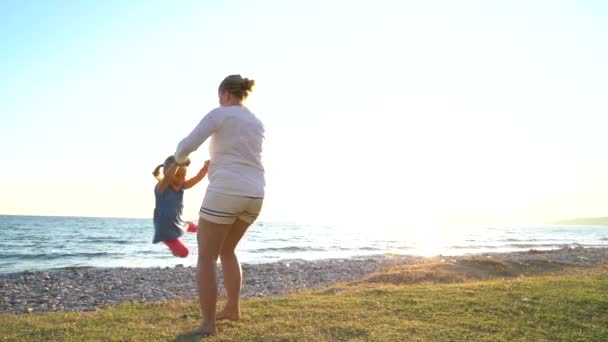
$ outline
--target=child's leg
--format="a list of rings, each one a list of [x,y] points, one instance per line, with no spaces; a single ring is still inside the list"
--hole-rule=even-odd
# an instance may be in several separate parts
[[[187,232],[194,233],[196,233],[198,230],[198,226],[195,224],[191,222],[187,222]]]
[[[189,253],[189,249],[188,248],[184,243],[181,238],[177,238],[179,239],[171,240],[167,240],[163,241],[169,248],[174,256],[178,257],[183,258],[187,257]]]

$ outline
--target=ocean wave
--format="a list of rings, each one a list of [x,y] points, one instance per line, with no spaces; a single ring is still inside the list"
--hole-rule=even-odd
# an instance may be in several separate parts
[[[501,246],[491,245],[468,245],[466,246],[450,246],[449,249],[493,249],[498,248]]]
[[[35,248],[40,247],[40,245],[35,243],[30,243],[20,244],[16,243],[12,242],[14,243],[0,243],[0,250],[20,249],[23,248]]]
[[[510,244],[506,247],[526,248],[539,248],[537,247],[544,248],[552,247],[557,248],[568,247],[573,245],[577,245],[578,246],[580,244],[570,244],[566,243],[556,244],[528,244],[525,243],[521,244]]]
[[[0,253],[0,259],[7,258],[23,260],[52,260],[66,258],[89,258],[115,256],[119,254],[104,252],[98,252],[88,253],[84,253],[44,253],[34,254],[12,253]]]
[[[118,240],[114,239],[104,240],[99,240],[91,239],[93,240],[89,240],[89,242],[100,242],[110,244],[121,244],[119,245],[132,244],[133,242],[134,241],[124,240]]]
[[[531,243],[529,244],[523,243],[521,244],[515,243],[511,244],[489,245],[468,245],[462,246],[458,245],[448,247],[451,249],[474,249],[472,250],[481,249],[488,249],[511,248],[546,248],[550,247],[557,248],[568,247],[574,245],[580,245],[578,244],[569,244],[565,243],[555,244],[541,244],[543,243],[535,244]]]
[[[286,247],[272,247],[255,249],[248,251],[251,253],[256,253],[279,252],[305,252],[309,251],[314,252],[321,252],[326,251],[326,249],[320,248],[310,247],[288,246]]]
[[[519,239],[515,238],[509,238],[505,239],[500,239],[495,241],[502,242],[536,242],[540,241],[544,242],[548,242],[552,241],[559,242],[563,241],[563,239],[542,238],[537,239],[533,238]]]
[[[336,246],[332,246],[331,245],[330,250],[335,249],[333,250],[348,251],[379,251],[384,250],[387,248],[371,247],[348,247]],[[407,247],[401,247],[404,249]]]
[[[359,248],[355,248],[352,250],[356,250],[371,251],[378,251],[383,250],[383,248],[373,247],[361,247]]]

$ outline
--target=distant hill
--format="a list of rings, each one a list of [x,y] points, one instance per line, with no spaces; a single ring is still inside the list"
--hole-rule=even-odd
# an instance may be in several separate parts
[[[567,220],[563,220],[554,222],[556,224],[582,225],[589,225],[608,226],[608,217],[599,217],[595,218],[579,218]]]

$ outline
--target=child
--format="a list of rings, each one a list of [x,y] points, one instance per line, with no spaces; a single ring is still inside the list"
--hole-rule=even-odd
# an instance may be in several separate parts
[[[184,234],[184,228],[189,232],[197,232],[197,226],[190,222],[186,222],[182,221],[181,216],[183,208],[183,198],[184,190],[193,187],[205,177],[209,166],[209,161],[206,161],[203,167],[196,176],[187,180],[185,178],[189,161],[184,165],[178,165],[175,161],[174,156],[169,156],[164,163],[156,167],[153,173],[158,182],[155,188],[155,197],[156,201],[153,218],[155,231],[153,243],[164,242],[169,248],[174,256],[179,257],[187,257],[189,253],[188,248],[180,237]],[[163,168],[164,177],[160,177],[160,168]]]

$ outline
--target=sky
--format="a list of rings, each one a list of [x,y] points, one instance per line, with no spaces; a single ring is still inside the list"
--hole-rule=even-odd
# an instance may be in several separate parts
[[[238,73],[257,81],[247,105],[266,125],[264,156],[268,188],[261,220],[319,223],[378,224],[397,227],[432,222],[469,223],[545,222],[559,219],[608,215],[608,161],[605,150],[608,145],[608,4],[602,1],[324,1],[316,0],[278,1],[28,1],[0,0],[0,214],[150,217],[154,206],[152,169],[169,155],[205,114],[217,106],[217,86],[226,75]],[[206,180],[185,195],[185,218],[195,218],[206,187]],[[191,158],[193,175],[208,156],[206,142]]]

